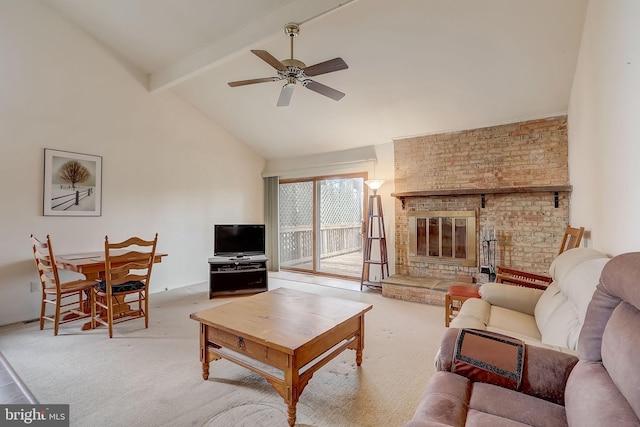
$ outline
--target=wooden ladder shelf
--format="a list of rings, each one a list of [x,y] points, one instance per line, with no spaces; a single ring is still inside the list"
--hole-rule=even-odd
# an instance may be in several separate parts
[[[364,286],[380,288],[381,282],[384,278],[389,276],[389,272],[386,241],[386,237],[381,199],[381,196],[375,194],[369,196],[368,211],[365,227],[365,242],[363,250],[363,267],[361,281],[361,291]],[[376,277],[371,281],[371,273],[370,269],[371,265],[375,265],[380,266],[380,276],[378,281]],[[374,247],[379,250],[374,252]]]

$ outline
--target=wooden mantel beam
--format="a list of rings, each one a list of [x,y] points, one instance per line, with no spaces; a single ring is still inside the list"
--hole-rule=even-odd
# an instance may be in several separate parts
[[[392,193],[391,196],[401,200],[403,210],[405,207],[405,199],[410,198],[420,198],[436,196],[450,196],[473,195],[481,195],[484,201],[484,195],[489,194],[533,193],[550,192],[555,194],[555,206],[558,207],[557,198],[557,193],[562,192],[572,192],[572,185],[548,185],[546,186],[531,186],[492,188],[451,189],[426,190]]]

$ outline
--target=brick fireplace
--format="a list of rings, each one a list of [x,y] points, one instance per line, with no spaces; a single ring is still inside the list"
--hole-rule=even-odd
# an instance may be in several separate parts
[[[569,218],[569,201],[567,119],[565,115],[549,118],[442,134],[412,137],[394,141],[395,169],[395,209],[396,275],[412,280],[418,278],[454,281],[466,276],[480,283],[487,281],[489,277],[479,271],[485,255],[481,242],[481,229],[496,231],[495,264],[512,266],[544,274],[556,254]],[[453,228],[446,232],[445,240],[462,234],[462,222],[454,216],[460,212],[474,212],[474,218],[471,222],[467,219],[464,226],[467,253],[473,253],[476,257],[461,262],[454,257],[443,257],[435,252],[425,255],[423,246],[420,253],[416,252],[420,237],[415,233],[419,218],[422,227],[443,229],[441,222],[424,218],[440,218],[453,216]],[[443,243],[431,241],[431,249]],[[424,212],[436,212],[433,217],[425,216]]]

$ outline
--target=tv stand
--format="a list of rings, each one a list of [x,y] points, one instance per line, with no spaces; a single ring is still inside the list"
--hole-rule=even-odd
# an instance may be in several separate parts
[[[268,281],[267,266],[266,268],[267,258],[263,255],[256,256],[245,256],[240,258],[235,256],[215,256],[208,260],[210,268],[210,290],[209,299],[219,296],[230,296],[244,294],[252,294],[267,291]]]

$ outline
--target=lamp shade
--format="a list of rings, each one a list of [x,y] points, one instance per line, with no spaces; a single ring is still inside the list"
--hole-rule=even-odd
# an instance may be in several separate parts
[[[385,181],[383,180],[375,179],[373,180],[369,180],[365,181],[365,183],[370,189],[374,191],[374,193],[382,186]]]

